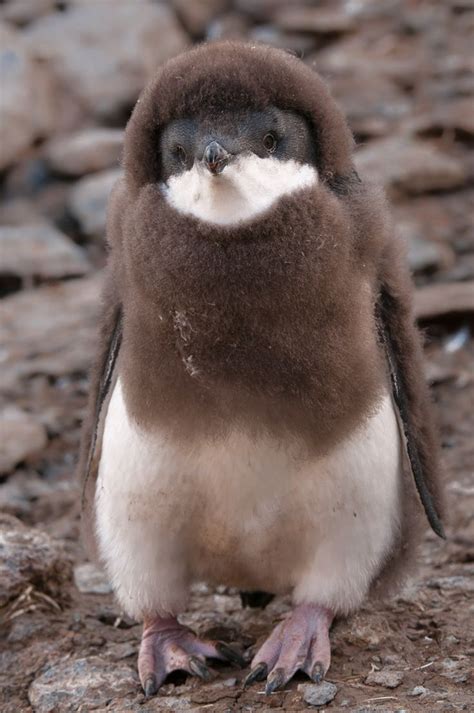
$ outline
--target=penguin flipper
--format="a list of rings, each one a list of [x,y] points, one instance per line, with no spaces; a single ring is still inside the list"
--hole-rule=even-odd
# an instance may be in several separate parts
[[[404,291],[382,283],[377,306],[377,318],[379,337],[384,349],[388,367],[394,402],[396,406],[402,427],[408,459],[418,493],[430,526],[439,537],[446,539],[440,514],[441,502],[437,486],[439,477],[438,471],[436,431],[432,419],[428,394],[423,378],[422,354],[417,333],[411,313],[410,301],[406,299]]]
[[[101,427],[104,405],[111,393],[111,387],[115,380],[117,362],[122,338],[122,312],[121,305],[115,294],[114,286],[106,285],[103,304],[102,325],[100,335],[100,344],[95,364],[91,373],[88,410],[83,426],[78,472],[81,484],[81,502],[83,534],[88,548],[95,552],[93,513],[94,513],[95,486],[97,477],[101,446]]]

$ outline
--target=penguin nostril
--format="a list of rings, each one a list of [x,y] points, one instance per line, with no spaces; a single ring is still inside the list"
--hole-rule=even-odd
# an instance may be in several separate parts
[[[210,172],[214,175],[220,174],[229,163],[230,155],[217,141],[213,141],[208,144],[204,152],[203,161]]]

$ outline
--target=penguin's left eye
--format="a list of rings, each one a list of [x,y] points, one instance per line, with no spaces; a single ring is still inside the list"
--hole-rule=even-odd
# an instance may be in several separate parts
[[[269,153],[273,153],[276,150],[277,146],[277,138],[271,131],[264,136],[263,140],[263,144],[265,148]]]
[[[177,145],[175,148],[175,155],[179,162],[183,165],[186,163],[187,155],[185,150],[181,145]]]

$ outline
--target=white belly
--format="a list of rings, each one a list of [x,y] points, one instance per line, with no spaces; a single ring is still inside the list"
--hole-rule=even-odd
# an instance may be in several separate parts
[[[158,434],[143,433],[128,418],[121,385],[118,380],[106,415],[96,496],[97,534],[101,553],[118,596],[125,609],[137,619],[148,613],[179,612],[184,607],[190,582],[202,579],[245,588],[281,592],[292,590],[296,601],[314,601],[344,613],[360,605],[391,546],[398,526],[401,450],[397,421],[389,395],[382,400],[378,412],[329,456],[310,460],[296,443],[279,443],[269,438],[256,441],[243,432],[232,432],[226,439],[185,448]]]

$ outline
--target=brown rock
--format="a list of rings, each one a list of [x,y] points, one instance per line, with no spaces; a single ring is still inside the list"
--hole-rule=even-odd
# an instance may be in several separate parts
[[[40,222],[21,226],[0,226],[0,252],[2,256],[2,272],[11,274],[25,279],[36,277],[47,279],[83,275],[91,268],[82,250],[71,241],[62,233],[49,224]]]
[[[274,47],[294,52],[299,56],[304,56],[314,48],[314,39],[310,34],[286,32],[278,29],[272,25],[258,25],[249,32],[250,38]]]
[[[56,100],[54,88],[47,71],[36,62],[24,44],[21,35],[8,25],[0,24],[0,85],[1,89],[0,106],[0,171],[9,166],[19,158],[31,145],[35,140],[51,133],[55,125],[55,106]]]
[[[84,233],[91,236],[103,236],[105,231],[107,202],[113,186],[122,173],[121,169],[110,169],[88,177],[82,178],[72,187],[68,203],[70,210],[79,222]]]
[[[278,11],[275,15],[274,20],[277,25],[284,30],[291,32],[305,32],[324,35],[327,34],[338,34],[347,32],[353,29],[354,25],[354,20],[353,16],[343,9],[332,8],[288,7]]]
[[[420,136],[425,136],[441,134],[446,131],[459,133],[460,138],[472,138],[474,135],[474,99],[470,98],[461,98],[439,106],[415,120],[411,125],[412,130]]]
[[[56,0],[6,0],[5,4],[0,7],[0,19],[20,25],[23,25],[36,19],[54,10],[56,5]]]
[[[46,446],[48,440],[46,430],[32,415],[15,407],[11,406],[0,412],[0,474],[6,474],[12,471],[17,464],[40,451]]]
[[[410,112],[410,104],[405,93],[391,80],[380,73],[374,66],[356,73],[348,72],[332,77],[330,85],[332,93],[339,100],[347,115],[352,131],[358,135],[375,137],[385,135],[401,120]]]
[[[267,21],[272,20],[277,11],[287,6],[289,0],[234,0],[234,6],[237,11],[245,15],[248,15],[256,20],[263,21]]]
[[[424,238],[426,232],[423,225],[416,218],[407,218],[396,220],[396,231],[398,235],[405,243],[407,247],[407,257],[410,268],[415,272],[430,270],[448,269],[454,264],[455,256],[453,251],[450,246],[443,242],[437,240]]]
[[[213,20],[227,9],[230,4],[228,0],[172,0],[173,6],[177,14],[187,31],[194,37],[200,37],[204,35],[209,24]]]
[[[378,33],[372,34],[363,32],[345,37],[323,49],[315,57],[317,69],[327,76],[342,75],[358,75],[377,70],[381,75],[401,83],[405,86],[411,86],[421,72],[428,72],[432,64],[432,60],[426,49],[425,45],[412,37],[403,38],[399,35],[395,38],[388,35],[386,41],[382,42]],[[364,22],[359,15],[358,23]]]
[[[210,41],[228,39],[244,39],[248,30],[248,20],[240,14],[234,12],[230,12],[216,18],[208,26],[206,35],[206,39]]]
[[[387,138],[372,142],[357,151],[355,159],[356,166],[361,175],[383,186],[394,195],[401,194],[419,194],[435,190],[447,190],[455,188],[463,184],[466,177],[465,171],[461,162],[441,152],[430,145],[404,137]]]
[[[54,596],[58,594],[63,583],[70,579],[71,573],[71,565],[60,543],[51,538],[48,534],[35,528],[27,527],[18,520],[10,515],[0,514],[0,607],[5,605],[12,599],[22,593],[29,584],[33,584],[35,588],[45,591]]]
[[[86,370],[96,347],[97,315],[100,303],[101,274],[88,278],[73,280],[58,284],[20,292],[3,299],[0,314],[0,332],[2,336],[2,367],[0,371],[0,388],[10,391],[22,380],[39,373],[56,377]]]
[[[126,2],[115,3],[112,11],[109,2],[82,3],[71,7],[67,12],[53,14],[41,19],[25,30],[25,43],[35,55],[48,63],[54,73],[87,114],[97,116],[112,115],[119,110],[132,104],[149,77],[160,64],[186,47],[187,39],[171,10],[164,4],[153,3],[148,0],[136,0],[132,3]]]
[[[45,157],[52,169],[59,173],[71,176],[78,176],[118,166],[123,144],[123,131],[119,129],[97,128],[91,128],[66,136],[55,138],[45,146]]]
[[[415,293],[415,313],[418,319],[429,319],[442,316],[453,313],[474,312],[474,281],[465,281],[467,282],[447,283],[437,283],[417,289]]]

